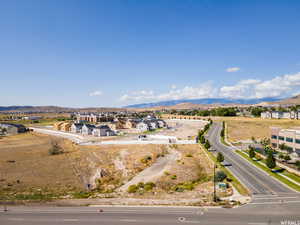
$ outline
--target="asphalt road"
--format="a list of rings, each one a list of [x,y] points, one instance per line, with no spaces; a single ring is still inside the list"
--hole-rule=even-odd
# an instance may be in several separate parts
[[[265,194],[270,195],[274,195],[278,194],[283,195],[294,194],[297,193],[264,172],[257,168],[246,160],[241,157],[233,151],[233,147],[225,146],[220,140],[220,133],[222,129],[222,123],[214,123],[209,131],[207,135],[210,142],[213,148],[217,150],[217,152],[222,152],[224,156],[226,161],[233,165],[227,168],[245,185],[249,188],[253,195],[263,195]]]
[[[213,208],[179,207],[175,208],[165,207],[76,207],[69,208],[65,207],[10,207],[8,212],[0,212],[0,225],[7,225],[69,225],[95,225],[127,225],[131,224],[144,225],[163,225],[186,224],[221,225],[236,225],[245,224],[254,225],[283,224],[282,221],[290,221],[290,224],[300,224],[300,215],[299,213],[300,199],[286,199],[282,202],[278,199],[268,202],[261,201],[262,204],[256,204],[252,203],[238,208],[231,209],[217,208]],[[104,212],[99,212],[100,208]]]

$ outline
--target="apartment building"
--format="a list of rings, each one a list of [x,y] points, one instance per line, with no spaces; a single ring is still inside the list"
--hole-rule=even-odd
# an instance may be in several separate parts
[[[300,155],[300,128],[296,129],[283,129],[276,127],[271,127],[271,144],[274,148],[278,149],[280,144],[285,144],[286,147],[287,145],[287,149],[294,153],[296,153],[299,157]]]
[[[285,112],[277,111],[266,111],[261,113],[261,118],[266,119],[300,119],[300,112],[298,111]]]

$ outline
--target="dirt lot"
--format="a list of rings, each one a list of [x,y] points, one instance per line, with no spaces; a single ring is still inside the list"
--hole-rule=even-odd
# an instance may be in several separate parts
[[[174,145],[173,148],[181,154],[181,158],[173,163],[172,164],[168,171],[165,171],[164,175],[157,179],[155,183],[155,188],[151,191],[146,192],[142,189],[138,190],[135,194],[128,194],[127,197],[149,198],[154,199],[171,199],[175,200],[184,199],[209,198],[212,192],[213,188],[213,184],[211,181],[213,170],[213,164],[203,151],[199,147],[198,145]]]
[[[229,141],[236,142],[242,140],[251,140],[251,137],[255,137],[256,139],[260,139],[266,137],[270,138],[270,127],[275,126],[285,128],[300,127],[300,120],[277,119],[268,119],[254,118],[232,117],[228,118],[225,117],[221,118],[214,118],[218,120],[222,120],[226,121],[228,127],[227,129]]]
[[[186,139],[193,138],[197,135],[198,131],[204,127],[206,123],[206,122],[201,121],[175,120],[166,120],[167,123],[170,128],[171,126],[171,129],[165,129],[157,133],[157,134],[171,136],[175,136],[179,139]]]
[[[174,196],[183,196],[192,198],[199,193],[205,195],[211,192],[212,185],[210,181],[212,169],[211,162],[207,159],[205,154],[200,150],[198,145],[175,145],[170,147],[181,153],[181,159],[173,163],[168,172],[164,174],[161,178],[155,181],[155,188],[151,191],[144,191],[133,194],[123,193],[111,193],[116,189],[127,182],[140,172],[154,163],[158,157],[164,157],[168,152],[168,147],[165,145],[145,145],[81,146],[74,144],[67,140],[34,133],[29,133],[7,137],[0,138],[0,199],[6,198],[17,199],[48,199],[54,197],[79,198],[91,196],[98,197],[109,194],[120,196],[141,197],[153,196],[164,199]],[[62,149],[64,149],[64,153],[57,155],[49,155],[48,151],[52,146],[53,141],[57,142]],[[187,185],[187,189],[182,190],[181,185]],[[93,192],[87,192],[88,184]],[[192,184],[193,191],[188,190]],[[179,188],[176,192],[176,187]]]

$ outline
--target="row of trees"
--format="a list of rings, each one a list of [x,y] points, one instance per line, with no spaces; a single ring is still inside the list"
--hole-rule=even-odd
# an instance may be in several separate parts
[[[272,151],[268,151],[267,153],[267,157],[265,162],[267,167],[271,169],[274,169],[276,166],[276,160],[274,156],[274,152]],[[248,152],[250,158],[252,159],[257,157],[256,155],[255,148],[251,146],[250,145]]]
[[[224,108],[220,107],[218,108],[216,108],[208,110],[196,110],[198,109],[192,110],[183,110],[177,111],[175,110],[171,110],[170,114],[186,115],[191,116],[236,116],[238,111],[238,109],[233,107]]]
[[[205,125],[203,129],[198,132],[198,142],[199,142],[204,145],[205,148],[208,149],[211,147],[209,140],[206,140],[204,136],[204,135],[208,130],[210,127],[212,123],[212,121],[213,120],[209,119],[209,123]]]

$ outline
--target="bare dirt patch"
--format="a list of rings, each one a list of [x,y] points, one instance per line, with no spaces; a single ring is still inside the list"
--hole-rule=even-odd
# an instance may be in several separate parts
[[[266,137],[270,138],[270,127],[275,126],[285,128],[300,127],[300,120],[276,119],[266,119],[256,118],[234,117],[230,117],[228,118],[224,117],[215,119],[220,120],[226,121],[227,125],[227,129],[228,135],[229,140],[233,142],[237,142],[241,140],[251,140],[251,137],[255,137],[257,139],[261,139]]]

